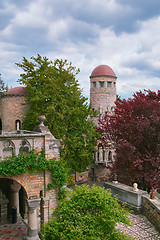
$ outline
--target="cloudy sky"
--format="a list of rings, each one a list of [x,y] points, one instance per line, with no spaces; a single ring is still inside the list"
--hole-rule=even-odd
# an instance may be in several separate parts
[[[58,58],[66,59],[81,70],[80,74],[77,76],[84,95],[89,98],[89,77],[93,69],[100,64],[105,64],[110,66],[114,71],[117,76],[117,93],[123,98],[132,97],[132,93],[138,90],[149,89],[157,91],[160,87],[160,0],[0,0],[0,71],[2,80],[8,85],[13,87],[18,85],[17,81],[21,71],[14,63],[21,62],[24,55],[27,59],[38,54],[48,57],[51,60]]]

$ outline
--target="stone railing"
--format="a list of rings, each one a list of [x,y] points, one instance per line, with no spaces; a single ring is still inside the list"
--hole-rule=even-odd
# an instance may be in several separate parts
[[[143,196],[142,197],[142,213],[148,218],[150,222],[152,222],[155,227],[160,231],[160,199],[157,197],[153,198],[155,199],[150,199],[150,196],[149,195],[145,195]]]
[[[118,183],[106,182],[104,186],[105,186],[106,189],[110,189],[111,190],[112,196],[117,195],[119,201],[123,203],[124,202],[129,206],[135,210],[137,211],[141,211],[142,203],[142,195],[146,194],[146,192],[141,190],[135,191],[134,191],[133,187],[125,185],[125,184]]]
[[[143,191],[139,189],[136,192],[133,187],[129,186],[116,182],[117,183],[110,182],[106,182],[104,185],[105,189],[109,189],[111,190],[112,196],[117,195],[118,198],[121,203],[124,202],[133,209],[139,212],[141,212],[148,218],[150,222],[152,222],[155,227],[160,231],[160,201],[159,194],[157,193],[155,193],[155,195],[154,199],[151,199],[149,194],[145,191]]]

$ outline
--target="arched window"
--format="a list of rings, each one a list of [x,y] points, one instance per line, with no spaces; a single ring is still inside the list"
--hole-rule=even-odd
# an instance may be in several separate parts
[[[108,156],[108,162],[112,162],[112,153],[113,152],[109,151]]]
[[[16,120],[15,123],[15,128],[16,130],[20,130],[21,128],[21,121],[20,120]]]
[[[96,82],[93,82],[93,88],[96,88]]]
[[[104,87],[104,81],[99,81],[99,83],[100,87]]]
[[[31,147],[29,142],[28,141],[24,139],[24,140],[21,141],[20,145],[19,152],[27,152],[31,151]]]
[[[98,160],[99,162],[103,162],[104,160],[104,151],[103,146],[104,145],[100,144],[98,146]]]
[[[4,140],[3,147],[3,157],[8,157],[13,155],[15,148],[14,143],[12,141],[8,140],[6,140],[5,142]]]

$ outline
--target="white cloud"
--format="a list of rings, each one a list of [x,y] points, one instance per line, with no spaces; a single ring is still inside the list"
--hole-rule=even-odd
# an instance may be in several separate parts
[[[60,0],[49,0],[23,1],[23,6],[19,6],[18,1],[11,2],[6,0],[3,5],[3,20],[6,16],[7,21],[0,25],[0,59],[2,78],[5,77],[5,81],[9,83],[13,86],[17,84],[17,81],[20,70],[15,66],[15,62],[20,62],[23,56],[30,57],[38,53],[53,60],[57,58],[67,59],[73,63],[73,65],[79,67],[81,71],[78,78],[84,91],[85,96],[89,96],[89,77],[92,71],[97,65],[106,64],[113,68],[118,78],[117,83],[118,94],[124,97],[131,96],[132,93],[140,89],[149,88],[155,90],[159,88],[160,62],[159,54],[160,50],[160,37],[159,33],[160,25],[160,17],[149,12],[149,18],[147,18],[147,12],[146,5],[142,7],[136,1],[136,8],[127,1],[125,6],[121,1],[115,0],[90,0],[86,1]],[[137,15],[144,12],[144,16]]]

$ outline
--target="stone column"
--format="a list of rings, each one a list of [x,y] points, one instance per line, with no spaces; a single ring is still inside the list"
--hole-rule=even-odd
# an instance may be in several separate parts
[[[18,220],[20,220],[19,205],[19,191],[21,187],[21,184],[20,184],[14,180],[10,180],[9,185],[11,191],[10,194],[10,202],[9,202],[11,210],[12,212],[12,208],[16,208],[17,210],[17,216]]]
[[[28,204],[28,224],[27,235],[26,239],[29,240],[35,240],[39,239],[38,232],[37,214],[37,207],[39,204],[41,199],[34,199],[30,200],[27,200]]]
[[[106,155],[107,157],[106,151],[105,147],[103,151],[104,151],[104,163],[107,164],[107,159]]]
[[[98,152],[96,152],[95,155],[95,162],[98,162]]]

